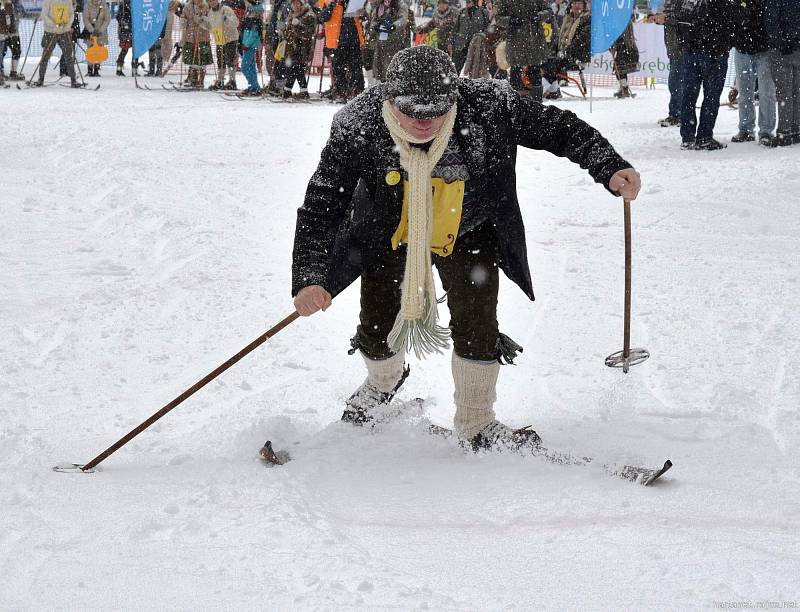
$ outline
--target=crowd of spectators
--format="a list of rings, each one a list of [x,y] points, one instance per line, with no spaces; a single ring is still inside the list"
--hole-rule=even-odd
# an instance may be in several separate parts
[[[332,86],[324,95],[342,104],[385,78],[387,65],[396,52],[413,44],[425,44],[447,51],[460,74],[472,78],[508,79],[518,94],[536,99],[558,99],[571,79],[584,91],[583,70],[591,59],[591,0],[425,0],[411,4],[401,0],[265,0],[170,0],[168,18],[156,43],[148,50],[149,66],[142,76],[163,76],[180,58],[186,70],[182,88],[237,89],[236,73],[240,68],[248,83],[241,95],[268,95],[286,98],[308,98],[308,71],[318,38],[323,41],[323,60],[330,69]],[[689,150],[716,150],[726,147],[713,134],[731,54],[735,53],[736,87],[732,90],[730,104],[739,103],[739,131],[730,141],[738,143],[756,140],[765,147],[786,146],[800,142],[800,4],[795,0],[666,0],[661,10],[644,15],[647,21],[662,25],[670,64],[669,81],[670,100],[666,117],[658,122],[664,127],[680,126],[682,148]],[[122,0],[111,10],[104,0],[44,0],[41,16],[44,27],[42,56],[29,85],[43,85],[49,57],[57,45],[61,48],[60,76],[68,76],[75,87],[81,86],[76,76],[75,44],[106,46],[113,11],[120,52],[116,59],[116,75],[125,76],[125,63],[132,36],[130,0]],[[639,70],[639,55],[633,27],[636,16],[611,48],[618,98],[633,97],[627,77]],[[6,77],[0,61],[0,79],[24,80],[19,68],[21,48],[14,0],[0,0],[0,52],[11,52],[11,69]],[[130,74],[136,76],[145,67],[131,52]],[[99,78],[101,65],[87,61],[86,76]],[[172,40],[176,19],[180,25],[180,39]],[[703,99],[698,120],[695,107],[702,89]],[[207,86],[208,70],[213,64],[213,82]]]

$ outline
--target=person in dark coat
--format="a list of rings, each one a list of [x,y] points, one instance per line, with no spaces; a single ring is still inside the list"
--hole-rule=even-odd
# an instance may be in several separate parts
[[[731,138],[731,142],[738,143],[755,141],[756,115],[755,106],[756,82],[758,85],[758,139],[760,144],[767,147],[773,147],[776,143],[773,134],[776,122],[776,97],[775,84],[771,74],[769,46],[764,17],[764,0],[741,0],[736,7],[734,36],[735,52],[735,66],[738,84],[738,100],[739,128],[738,133]]]
[[[512,87],[522,95],[528,95],[541,102],[543,94],[541,79],[541,66],[548,57],[549,48],[545,36],[543,23],[551,22],[553,18],[547,0],[497,0],[495,7],[495,17],[498,26],[506,29],[506,54],[510,67],[510,79]]]
[[[683,52],[681,48],[678,33],[678,26],[675,16],[675,8],[678,0],[665,0],[663,13],[655,14],[652,19],[653,22],[664,26],[664,37],[667,54],[670,63],[669,67],[668,86],[670,97],[667,116],[658,122],[661,127],[668,127],[680,125],[681,106],[684,84]]]
[[[500,268],[530,299],[534,298],[526,251],[525,231],[516,192],[515,170],[517,147],[544,150],[578,164],[612,193],[634,200],[640,189],[640,177],[601,134],[570,112],[517,95],[505,81],[460,79],[448,54],[425,45],[399,51],[389,66],[386,82],[366,91],[335,115],[329,138],[298,213],[293,256],[292,293],[298,314],[307,317],[330,306],[332,298],[361,277],[361,314],[352,352],[361,351],[369,376],[349,400],[341,420],[356,423],[369,422],[374,408],[388,403],[409,372],[404,367],[405,352],[413,350],[419,357],[444,350],[452,339],[456,434],[475,448],[536,445],[538,437],[531,429],[513,430],[496,420],[493,406],[500,363],[512,360],[521,347],[499,332],[496,312]],[[449,330],[438,325],[431,264],[438,268],[450,312]]]
[[[614,71],[619,83],[619,90],[613,95],[620,99],[633,97],[628,84],[628,75],[639,70],[639,52],[634,33],[633,24],[634,16],[623,33],[611,47],[611,53],[614,59]]]
[[[547,60],[542,69],[543,77],[548,84],[545,97],[549,99],[557,99],[561,98],[559,82],[559,75],[571,70],[582,69],[591,59],[591,15],[588,11],[585,0],[570,0],[567,13],[562,22],[557,41],[557,55]]]
[[[728,65],[729,52],[733,45],[735,25],[732,20],[733,4],[739,0],[694,0],[694,2],[682,1],[682,7],[695,7],[690,13],[677,13],[679,39],[684,55],[684,88],[681,112],[681,147],[686,150],[717,150],[727,147],[712,137],[719,109],[720,97],[724,86]],[[699,123],[695,110],[701,87],[704,94]]]
[[[460,74],[466,61],[469,48],[474,36],[481,33],[485,34],[491,22],[491,18],[487,9],[476,4],[475,0],[466,0],[466,6],[458,14],[454,27],[452,39],[453,49],[452,57],[458,73]]]
[[[800,143],[800,3],[796,0],[765,0],[765,9],[764,20],[771,50],[771,70],[775,83],[778,109],[777,144],[783,146]]]

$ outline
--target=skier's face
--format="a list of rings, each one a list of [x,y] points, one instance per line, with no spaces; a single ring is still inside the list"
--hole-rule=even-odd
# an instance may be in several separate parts
[[[417,139],[424,140],[431,140],[436,137],[446,120],[446,115],[442,115],[431,119],[416,119],[405,114],[400,111],[392,103],[391,110],[404,130]]]

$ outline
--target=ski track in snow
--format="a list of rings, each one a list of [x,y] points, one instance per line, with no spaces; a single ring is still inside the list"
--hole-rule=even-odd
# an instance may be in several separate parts
[[[130,82],[105,77],[100,92],[10,90],[0,94],[4,133],[0,298],[0,609],[419,609],[452,610],[549,609],[702,609],[721,601],[800,601],[800,473],[795,451],[800,441],[800,350],[797,192],[798,147],[770,151],[745,143],[714,153],[679,152],[677,131],[657,127],[668,97],[662,87],[629,101],[597,100],[590,116],[587,104],[571,100],[563,104],[598,127],[643,174],[644,190],[634,207],[633,346],[647,346],[653,357],[626,376],[602,365],[622,345],[623,208],[579,168],[544,153],[521,151],[517,176],[537,300],[533,305],[505,278],[501,285],[500,328],[526,348],[516,367],[502,368],[497,415],[514,426],[532,423],[552,448],[595,456],[605,461],[656,466],[669,457],[676,465],[657,487],[646,489],[607,477],[596,469],[558,466],[507,456],[465,456],[453,442],[429,437],[408,424],[358,432],[336,422],[345,398],[364,376],[359,359],[345,354],[357,321],[358,289],[348,289],[325,314],[296,322],[105,462],[96,475],[55,474],[52,464],[85,462],[292,311],[289,289],[294,218],[336,108],[327,105],[227,104],[216,95],[135,92]],[[432,420],[448,426],[452,417],[449,357],[413,365],[400,399],[423,397]],[[267,469],[255,455],[266,438],[296,455],[286,467]],[[726,140],[736,131],[736,113],[722,107],[716,133]]]

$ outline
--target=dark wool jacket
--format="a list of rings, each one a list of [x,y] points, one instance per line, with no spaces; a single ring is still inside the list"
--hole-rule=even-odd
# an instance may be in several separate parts
[[[767,51],[770,47],[764,22],[764,0],[741,0],[735,8],[733,18],[735,26],[734,33],[734,47],[741,53],[753,55]]]
[[[769,47],[786,53],[800,49],[800,2],[796,0],[765,0],[765,24],[769,40]]]
[[[539,66],[546,60],[551,49],[546,40],[543,26],[543,22],[552,20],[553,16],[547,0],[497,0],[495,5],[497,26],[506,28],[506,36],[507,58],[512,67],[531,66]]]
[[[403,197],[403,182],[387,185],[387,173],[401,170],[399,155],[381,114],[384,86],[380,85],[363,93],[335,115],[329,139],[322,152],[320,162],[308,185],[304,203],[298,211],[293,257],[292,296],[308,285],[320,285],[335,296],[359,277],[361,269],[375,265],[379,255],[391,249],[390,240],[400,221]],[[606,186],[614,173],[631,165],[621,158],[602,135],[571,112],[518,96],[505,81],[458,79],[459,98],[454,130],[469,174],[468,187],[496,227],[499,245],[500,267],[530,298],[534,298],[528,265],[524,226],[517,198],[515,169],[517,146],[548,151],[559,157],[566,157],[588,171],[596,182]]]
[[[696,14],[691,22],[679,21],[678,26],[678,34],[682,50],[699,51],[706,51],[713,57],[721,57],[730,51],[734,43],[734,31],[736,26],[733,21],[732,16],[736,0],[698,0]]]

